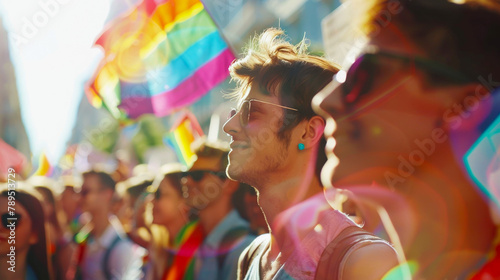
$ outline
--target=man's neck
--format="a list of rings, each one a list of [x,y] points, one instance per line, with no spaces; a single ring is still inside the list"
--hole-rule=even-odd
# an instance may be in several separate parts
[[[221,202],[214,201],[204,209],[200,210],[199,215],[199,220],[202,227],[206,235],[210,234],[210,233],[226,216],[229,212],[233,209],[229,201],[219,201]]]
[[[178,234],[183,227],[186,223],[184,219],[184,217],[181,218],[183,219],[177,219],[173,222],[167,226],[168,225],[165,225],[168,230],[169,236],[169,245],[174,244],[176,238]]]
[[[447,265],[447,269],[441,269],[438,273],[459,273],[467,267],[473,267],[480,257],[485,255],[493,244],[495,226],[490,216],[490,210],[482,195],[470,180],[459,163],[452,161],[456,157],[451,146],[441,143],[440,149],[436,149],[434,153],[427,157],[424,162],[406,169],[412,171],[404,178],[394,166],[393,176],[389,181],[383,177],[385,172],[379,172],[381,177],[369,176],[369,172],[361,172],[334,182],[336,187],[350,189],[354,195],[359,195],[367,197],[384,207],[391,218],[391,222],[398,230],[398,234],[408,258],[416,259],[426,271],[425,274],[444,279],[449,275],[437,275],[436,267],[442,268],[446,265],[435,266],[431,262],[437,255],[448,256],[444,262],[451,263],[460,257],[460,265]],[[392,194],[390,200],[382,197],[383,192],[376,193],[376,188],[372,188],[371,197],[364,193],[358,193],[353,186],[371,186],[372,184],[382,186],[390,190]],[[406,229],[419,227],[422,234],[414,235],[414,231]],[[373,209],[361,205],[362,210],[374,213]],[[475,251],[475,254],[466,254],[460,255],[455,252]],[[371,222],[371,229],[381,224]],[[426,239],[431,234],[440,238]],[[398,204],[402,206],[396,209],[391,208]],[[425,252],[421,250],[423,245],[427,246]],[[440,246],[446,241],[446,247]],[[366,212],[364,216],[371,217]],[[405,204],[409,209],[404,209]]]
[[[258,202],[263,211],[273,238],[271,240],[271,251],[277,254],[281,252],[285,253],[287,247],[293,248],[295,246],[288,246],[292,239],[290,233],[299,234],[295,230],[288,227],[293,226],[289,219],[293,218],[294,211],[297,211],[297,205],[314,196],[321,200],[318,205],[326,203],[326,199],[322,195],[322,188],[317,177],[313,177],[308,180],[304,177],[297,177],[293,177],[283,181],[268,184],[258,187],[259,191]]]
[[[103,234],[110,223],[107,214],[101,214],[99,215],[93,215],[92,218],[92,222],[91,220],[92,226],[93,226],[92,233],[95,237],[99,237]],[[104,210],[102,213],[106,213]]]

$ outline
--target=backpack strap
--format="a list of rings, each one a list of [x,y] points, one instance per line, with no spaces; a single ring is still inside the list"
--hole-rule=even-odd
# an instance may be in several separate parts
[[[257,237],[242,253],[240,257],[240,261],[237,275],[239,280],[243,280],[247,273],[251,264],[254,260],[257,255],[269,245],[268,240],[269,234],[264,234]]]
[[[219,254],[217,255],[218,267],[218,271],[222,271],[225,260],[227,256],[237,244],[241,239],[249,233],[249,228],[246,226],[240,226],[230,230],[224,234],[219,245]]]
[[[103,259],[102,266],[102,270],[104,274],[106,279],[111,280],[112,275],[109,269],[109,261],[110,255],[112,251],[121,240],[123,240],[123,238],[119,235],[117,235],[110,245],[106,250]]]
[[[320,258],[318,264],[316,271],[315,280],[330,279],[339,279],[340,273],[340,265],[346,254],[354,245],[364,241],[382,241],[384,240],[357,226],[350,226],[341,231],[341,233],[327,245]]]

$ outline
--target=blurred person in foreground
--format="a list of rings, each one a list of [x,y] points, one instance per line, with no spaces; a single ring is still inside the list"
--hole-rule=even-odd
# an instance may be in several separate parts
[[[235,279],[236,275],[239,256],[244,249],[255,237],[249,234],[250,229],[248,222],[239,215],[232,202],[232,198],[239,188],[239,183],[226,178],[225,170],[227,163],[227,143],[220,142],[212,143],[206,142],[205,138],[202,138],[192,146],[197,158],[187,172],[182,173],[182,186],[183,194],[186,203],[198,216],[197,222],[188,224],[182,231],[179,237],[183,239],[172,265],[167,275],[167,279],[193,279],[214,280]]]
[[[52,266],[49,256],[48,247],[48,240],[46,235],[44,210],[41,201],[41,195],[34,190],[25,183],[17,181],[15,190],[8,186],[12,184],[0,184],[0,212],[2,216],[2,224],[0,228],[0,279],[5,280],[16,279],[38,280],[53,279]],[[15,238],[8,238],[13,235]]]
[[[230,68],[231,77],[239,83],[234,96],[238,101],[238,108],[232,111],[231,116],[224,126],[224,131],[232,137],[227,173],[230,178],[247,183],[257,190],[259,204],[265,216],[270,233],[259,236],[245,251],[240,258],[239,279],[380,279],[384,274],[398,263],[396,252],[388,243],[362,230],[344,214],[331,208],[324,195],[318,172],[325,161],[323,131],[326,121],[312,111],[311,101],[315,93],[328,84],[338,68],[321,57],[308,55],[305,40],[295,46],[284,39],[282,30],[268,29],[253,41],[245,57],[234,62]],[[351,230],[362,235],[367,240],[355,240],[348,244],[336,242],[338,237]],[[342,244],[349,252],[344,254],[332,249]],[[338,269],[334,273],[327,271],[329,267]]]
[[[143,248],[132,243],[128,238],[118,218],[111,213],[112,202],[115,191],[115,182],[110,175],[104,172],[92,170],[83,174],[83,182],[80,193],[82,210],[88,212],[91,217],[90,222],[81,229],[79,233],[75,236],[75,240],[78,244],[78,248],[73,257],[73,262],[76,270],[70,271],[82,279],[138,279],[141,277],[142,257],[144,253]],[[67,276],[71,278],[72,274]]]
[[[330,159],[323,169],[322,178],[325,185],[348,189],[367,219],[367,226],[376,229],[384,219],[374,219],[373,211],[377,208],[388,215],[399,236],[409,266],[415,279],[463,279],[473,276],[495,249],[494,239],[497,229],[490,214],[488,197],[495,198],[490,189],[478,189],[464,166],[464,157],[484,130],[498,117],[500,108],[498,87],[500,79],[500,3],[496,1],[455,1],[465,3],[459,4],[444,0],[403,0],[399,1],[365,0],[357,3],[356,8],[366,12],[360,12],[369,39],[368,44],[346,73],[341,73],[312,100],[316,111],[327,119],[325,134],[328,138],[327,152]],[[483,270],[479,279],[500,279],[500,272],[497,267],[495,275]]]

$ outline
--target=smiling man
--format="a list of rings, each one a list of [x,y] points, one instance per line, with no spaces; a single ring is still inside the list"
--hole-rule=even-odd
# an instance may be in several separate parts
[[[229,177],[252,185],[258,191],[258,202],[265,216],[270,233],[259,236],[240,257],[239,279],[379,279],[391,268],[398,264],[395,250],[386,242],[364,232],[344,214],[331,208],[325,198],[319,176],[319,172],[325,161],[323,132],[325,120],[312,111],[311,100],[315,93],[329,83],[338,69],[323,58],[306,54],[304,41],[296,47],[283,39],[281,30],[269,29],[256,38],[246,56],[232,64],[230,69],[232,78],[240,85],[234,95],[238,100],[238,108],[232,111],[231,117],[224,126],[224,130],[232,139],[227,170]],[[349,252],[343,254],[333,249],[336,238],[351,230],[361,233],[364,239],[351,241],[347,247]],[[321,270],[317,265],[321,262]]]

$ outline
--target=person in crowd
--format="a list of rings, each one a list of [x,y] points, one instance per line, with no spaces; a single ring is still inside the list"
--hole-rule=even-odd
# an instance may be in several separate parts
[[[247,221],[240,217],[231,201],[234,194],[239,187],[239,183],[228,179],[225,174],[225,170],[227,163],[227,143],[219,142],[213,143],[207,142],[205,138],[201,138],[194,146],[196,159],[187,172],[182,173],[182,185],[183,195],[186,200],[186,204],[200,217],[197,222],[189,224],[181,230],[179,238],[184,240],[180,245],[172,265],[167,274],[167,279],[236,279],[237,265],[239,256],[246,246],[253,240],[254,236],[249,234],[249,225]]]
[[[344,214],[331,208],[324,195],[318,172],[325,161],[323,131],[326,121],[312,111],[311,100],[318,91],[331,81],[338,68],[323,58],[307,54],[307,48],[304,41],[295,46],[284,39],[282,30],[270,28],[254,39],[245,57],[235,61],[230,68],[231,77],[239,84],[233,95],[238,101],[238,107],[231,112],[230,118],[224,126],[224,131],[232,137],[227,173],[230,178],[244,182],[256,188],[259,204],[265,216],[270,233],[259,236],[243,253],[240,260],[239,279],[378,279],[399,263],[396,251],[385,241],[370,235],[362,230]],[[336,246],[335,240],[344,230],[357,232],[370,237],[354,242],[345,255],[330,249]],[[326,272],[331,268],[337,268],[338,272]]]
[[[81,214],[81,210],[79,206],[80,195],[79,193],[81,185],[73,176],[66,175],[61,177],[59,182],[62,186],[62,190],[58,197],[59,202],[63,213],[63,229],[67,240],[71,240],[76,233],[80,230],[82,226],[79,220]]]
[[[259,205],[257,201],[257,194],[255,189],[247,184],[241,183],[240,187],[243,191],[244,208],[245,212],[250,224],[250,228],[252,233],[257,236],[268,232],[268,227],[265,218]]]
[[[498,242],[498,226],[493,221],[491,209],[498,211],[498,195],[486,184],[477,186],[476,174],[466,172],[478,169],[487,178],[489,171],[487,157],[476,158],[479,169],[471,165],[469,156],[480,146],[481,136],[499,116],[500,54],[500,3],[496,1],[401,0],[397,1],[360,1],[356,7],[363,17],[352,19],[360,23],[368,37],[368,43],[347,72],[339,73],[313,100],[315,111],[327,119],[325,134],[328,138],[327,152],[330,158],[323,169],[323,184],[348,190],[364,217],[374,217],[373,212],[386,213],[377,220],[365,218],[373,229],[381,224],[394,227],[403,248],[413,279],[464,279],[476,275],[474,279],[496,279],[500,277],[500,270],[481,270],[479,276],[476,271],[493,255]],[[498,154],[498,144],[491,153]],[[493,138],[485,139],[493,143]]]
[[[184,165],[177,163],[170,163],[163,166],[150,187],[149,192],[154,194],[154,199],[152,203],[152,241],[149,252],[149,258],[151,263],[151,277],[148,279],[164,279],[169,267],[172,265],[173,258],[178,250],[179,244],[182,240],[179,238],[181,231],[190,221],[189,212],[189,208],[186,204],[182,194],[181,177],[181,173],[184,169]]]
[[[71,239],[66,239],[64,235],[64,231],[61,225],[61,218],[62,212],[59,207],[59,203],[55,199],[54,191],[56,187],[56,182],[46,177],[40,176],[33,176],[28,179],[28,181],[41,196],[42,200],[41,201],[45,216],[47,237],[49,242],[48,248],[53,268],[54,275],[56,279],[64,279],[70,264],[71,257],[73,253],[74,247],[71,243]]]
[[[145,215],[147,202],[147,196],[150,194],[146,191],[152,182],[152,178],[144,174],[135,176],[128,179],[117,184],[117,193],[119,194],[121,206],[117,214],[130,240],[144,248],[148,248],[151,237],[149,226],[146,223],[146,219]]]
[[[144,249],[134,244],[128,239],[118,218],[111,214],[112,201],[115,191],[115,182],[110,175],[104,172],[92,170],[83,174],[83,182],[80,193],[82,210],[88,212],[91,217],[90,222],[76,235],[75,239],[78,244],[78,248],[73,260],[76,270],[72,271],[78,277],[85,279],[138,279],[141,277],[142,257],[144,253]]]
[[[0,279],[6,280],[15,279],[42,280],[45,279],[53,279],[52,265],[48,253],[48,242],[45,227],[45,217],[40,195],[26,183],[20,181],[15,183],[6,183],[0,184],[0,203],[2,219],[2,225],[0,228]]]

